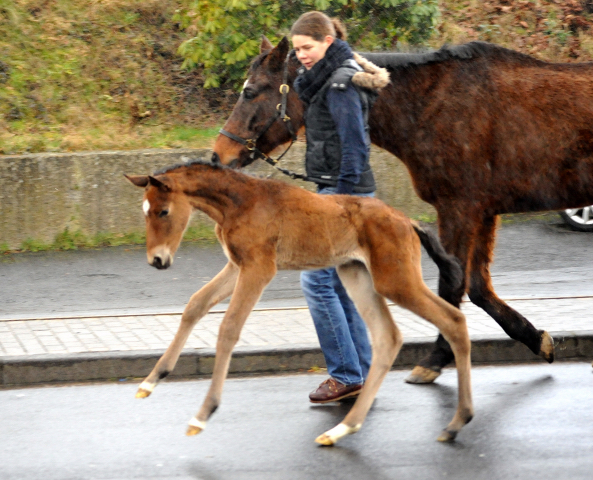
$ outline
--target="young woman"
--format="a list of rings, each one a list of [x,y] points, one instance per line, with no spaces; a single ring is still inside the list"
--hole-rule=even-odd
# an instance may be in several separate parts
[[[307,146],[305,164],[307,176],[315,181],[321,194],[344,194],[372,196],[376,188],[369,162],[368,112],[376,95],[374,90],[357,85],[356,79],[366,76],[365,87],[369,86],[368,75],[354,59],[354,55],[346,40],[346,30],[339,20],[331,19],[321,12],[310,12],[301,16],[295,23],[290,32],[295,53],[302,65],[294,86],[300,98],[306,105],[305,121]],[[334,268],[302,272],[301,285],[311,313],[330,376],[309,396],[312,403],[326,403],[358,395],[367,376],[371,360],[371,349],[365,325],[341,283]],[[366,62],[380,78],[371,79],[370,86],[379,87],[386,85],[389,80],[386,71]],[[365,61],[357,56],[358,61]]]

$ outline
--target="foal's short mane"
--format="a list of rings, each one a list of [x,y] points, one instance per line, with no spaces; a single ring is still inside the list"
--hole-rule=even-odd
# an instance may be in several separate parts
[[[165,174],[183,167],[188,168],[198,165],[204,166],[208,167],[212,169],[225,170],[233,170],[228,167],[220,164],[216,164],[206,161],[202,159],[194,159],[183,163],[179,163],[172,166],[166,167],[154,172],[153,175],[160,175]]]
[[[546,63],[524,54],[490,43],[478,41],[474,41],[466,44],[455,46],[445,45],[438,50],[430,51],[423,53],[395,53],[391,52],[379,53],[361,53],[359,54],[380,67],[395,69],[404,67],[426,65],[432,63],[443,62],[453,60],[467,60],[480,57],[499,58],[508,61],[519,62],[523,64],[538,64],[542,65]]]

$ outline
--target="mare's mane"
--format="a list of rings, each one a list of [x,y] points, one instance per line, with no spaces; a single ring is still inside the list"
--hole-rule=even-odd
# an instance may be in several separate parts
[[[524,54],[490,43],[478,41],[474,41],[461,45],[453,46],[445,45],[438,50],[430,51],[422,53],[403,53],[389,52],[371,53],[361,52],[360,55],[377,65],[381,67],[393,69],[405,67],[425,65],[433,63],[455,60],[466,60],[483,57],[503,59],[507,61],[518,62],[525,64],[544,64],[546,63]]]

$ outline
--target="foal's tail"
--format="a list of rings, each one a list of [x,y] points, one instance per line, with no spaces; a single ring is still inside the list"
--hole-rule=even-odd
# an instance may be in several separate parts
[[[440,282],[444,282],[449,293],[458,293],[460,298],[463,294],[464,284],[464,274],[461,263],[456,257],[447,253],[444,249],[437,236],[431,231],[425,230],[413,221],[412,225],[420,240],[422,245],[429,255],[439,268],[440,276]]]

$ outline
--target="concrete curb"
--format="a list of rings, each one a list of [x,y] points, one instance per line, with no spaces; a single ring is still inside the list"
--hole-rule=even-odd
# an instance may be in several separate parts
[[[10,387],[54,383],[115,380],[123,378],[145,377],[165,350],[106,352],[63,355],[39,355],[4,357],[0,358],[0,387]],[[320,349],[315,345],[292,345],[287,347],[267,349],[242,347],[234,351],[229,374],[234,375],[258,375],[304,371],[312,367],[325,365]],[[534,355],[523,345],[505,337],[472,337],[472,365],[487,364],[544,362]],[[556,360],[593,360],[593,331],[576,334],[569,332],[550,332],[556,343]],[[206,377],[211,376],[215,353],[213,349],[199,349],[183,352],[171,377],[180,378]],[[432,348],[433,342],[421,339],[405,342],[393,368],[410,368]]]

